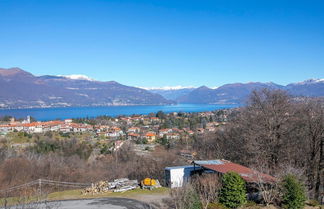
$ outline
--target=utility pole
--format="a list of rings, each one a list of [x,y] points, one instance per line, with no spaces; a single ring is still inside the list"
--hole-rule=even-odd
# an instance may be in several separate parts
[[[39,189],[38,187],[39,193],[39,199],[38,197],[39,201],[41,201],[42,191],[42,184],[41,186],[42,182],[42,179],[38,179],[38,183]]]
[[[117,154],[118,150],[117,148],[115,152],[116,156],[116,167],[115,168],[117,172],[118,162],[118,152]]]

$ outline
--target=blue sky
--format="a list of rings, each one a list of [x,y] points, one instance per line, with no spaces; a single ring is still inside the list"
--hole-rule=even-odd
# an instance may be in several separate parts
[[[290,1],[280,0],[163,0],[53,0],[0,0],[0,67],[19,67],[36,75],[83,74],[98,80],[114,80],[127,85],[148,87],[157,86],[196,86],[205,85],[213,87],[227,83],[257,81],[266,82],[271,81],[281,84],[300,81],[310,78],[324,78],[324,1],[320,0]]]

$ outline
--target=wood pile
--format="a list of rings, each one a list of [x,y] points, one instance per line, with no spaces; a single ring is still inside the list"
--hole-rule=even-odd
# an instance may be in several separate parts
[[[109,192],[122,192],[130,190],[137,188],[139,184],[137,180],[130,180],[127,178],[123,178],[119,179],[115,179],[115,180],[111,182],[105,181],[100,181],[96,183],[94,183],[89,187],[83,190],[82,193],[83,195],[94,194],[99,194]]]
[[[81,193],[85,195],[88,194],[97,194],[104,193],[109,191],[108,184],[110,182],[106,181],[100,181],[96,183],[92,183],[91,187],[86,188],[86,189]]]

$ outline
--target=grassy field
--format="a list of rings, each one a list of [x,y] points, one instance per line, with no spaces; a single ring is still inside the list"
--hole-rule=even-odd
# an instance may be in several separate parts
[[[66,191],[50,193],[47,198],[49,200],[56,200],[77,199],[85,199],[94,198],[113,197],[117,197],[130,198],[141,195],[155,195],[168,194],[169,192],[169,188],[168,188],[163,187],[152,190],[144,190],[139,188],[132,190],[124,192],[109,192],[98,194],[91,194],[83,195],[81,194],[82,190],[66,190]]]
[[[98,194],[91,194],[83,195],[81,189],[75,190],[67,190],[58,192],[54,192],[47,195],[46,199],[49,201],[61,200],[80,199],[89,199],[96,198],[115,197],[125,198],[138,199],[142,199],[146,197],[147,196],[163,196],[168,195],[169,191],[169,188],[162,187],[152,190],[144,190],[139,188],[132,190],[124,192],[110,192]],[[32,202],[37,200],[37,197],[29,197],[28,199],[24,199],[16,197],[5,198],[0,199],[0,207],[3,206],[7,201],[7,205],[13,205],[18,204],[21,202]]]

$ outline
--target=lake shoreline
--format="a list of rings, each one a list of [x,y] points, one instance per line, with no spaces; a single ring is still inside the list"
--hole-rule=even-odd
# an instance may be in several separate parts
[[[206,104],[175,104],[173,105],[138,105],[116,106],[104,106],[88,107],[90,106],[82,107],[66,107],[44,108],[38,108],[16,109],[0,109],[0,116],[12,116],[18,118],[26,118],[27,116],[31,116],[40,121],[46,121],[58,119],[77,118],[92,118],[100,116],[105,116],[116,117],[122,115],[128,116],[136,114],[139,115],[146,115],[152,113],[156,113],[162,111],[166,113],[175,112],[204,112],[222,109],[226,109],[239,107],[241,105],[228,105]]]

